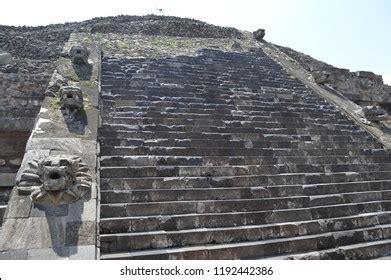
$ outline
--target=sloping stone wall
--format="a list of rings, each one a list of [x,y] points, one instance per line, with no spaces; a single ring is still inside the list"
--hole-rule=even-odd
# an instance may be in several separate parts
[[[21,164],[23,157],[25,148],[30,132],[28,131],[0,131],[0,145],[1,149],[0,158],[0,187],[13,187],[16,174]],[[0,194],[2,190],[0,189]]]
[[[33,127],[35,119],[38,113],[44,98],[44,93],[49,82],[51,74],[30,74],[0,73],[0,130],[15,130],[30,131]]]
[[[88,77],[77,72],[69,59],[64,58],[58,61],[57,72],[72,82],[71,86],[80,87],[83,93],[84,107],[77,113],[72,121],[67,120],[60,108],[58,96],[50,97],[45,97],[32,133],[28,141],[22,164],[17,176],[17,183],[24,180],[35,161],[59,157],[78,157],[85,166],[87,174],[91,180],[90,191],[79,200],[70,204],[41,204],[22,188],[18,184],[13,188],[6,212],[0,239],[0,259],[95,259],[97,255],[97,240],[96,236],[98,179],[96,175],[97,153],[96,133],[98,124],[98,79],[100,56],[100,48],[95,44],[87,44],[86,46],[91,52],[89,65],[84,66],[89,69]],[[81,41],[75,33],[63,49],[68,52],[71,46]],[[79,76],[79,81],[73,81],[71,76]],[[36,189],[42,191],[42,186]],[[41,181],[43,175],[39,175]]]
[[[1,225],[11,189],[15,182],[16,173],[20,167],[23,157],[26,143],[28,139],[35,122],[36,117],[40,109],[44,96],[44,92],[50,79],[50,75],[46,74],[0,73],[0,167],[0,225]]]
[[[309,56],[286,47],[274,45],[280,50],[295,60],[306,70],[311,73],[315,82],[321,85],[325,85],[330,87],[341,93],[347,98],[360,105],[371,105],[378,104],[388,108],[391,103],[391,86],[385,85],[381,75],[377,75],[372,72],[364,71],[359,71],[353,72],[347,69],[338,68],[315,59]]]
[[[16,174],[19,168],[23,157],[25,146],[35,122],[36,117],[40,109],[44,96],[44,92],[50,79],[50,75],[45,73],[32,74],[22,73],[3,73],[0,71],[0,163],[0,194],[3,198],[3,202],[0,202],[0,206],[6,204],[9,193],[9,188],[13,186]]]

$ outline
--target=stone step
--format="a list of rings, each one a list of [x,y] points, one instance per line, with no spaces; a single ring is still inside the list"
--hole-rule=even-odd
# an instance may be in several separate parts
[[[364,202],[368,201],[391,200],[391,187],[390,190],[379,191],[357,192],[351,193],[353,192],[349,192],[334,194],[324,195],[310,196],[310,203],[308,203],[312,206],[317,206],[332,205],[349,203]]]
[[[260,198],[240,199],[213,200],[209,199],[203,200],[192,200],[147,202],[130,202],[120,203],[109,202],[109,204],[101,203],[101,218],[135,216],[143,216],[175,214],[206,213],[240,212],[268,210],[271,209],[284,209],[301,208],[331,205],[356,203],[387,200],[391,200],[391,191],[371,191],[373,192],[349,193],[343,193],[330,195],[312,196],[267,197]]]
[[[274,122],[278,121],[282,123],[303,123],[303,120],[309,119],[314,121],[324,121],[330,118],[330,124],[348,120],[337,113],[310,113],[305,114],[303,113],[294,115],[286,113],[255,111],[245,111],[234,109],[199,109],[195,108],[183,109],[167,107],[164,108],[144,109],[133,107],[122,107],[114,106],[110,108],[107,107],[103,108],[102,115],[104,119],[113,117],[142,117],[158,119],[166,118],[181,119],[209,119],[231,121],[253,121]]]
[[[281,209],[304,208],[309,206],[310,197],[281,197],[279,198],[249,199],[221,200],[187,201],[150,202],[132,203],[101,204],[101,217],[104,218],[118,217],[139,216],[170,215],[178,214],[209,213],[239,212],[256,211],[276,209]]]
[[[315,190],[299,185],[278,186],[229,188],[171,189],[122,190],[101,190],[101,204],[119,203],[156,202],[166,201],[215,200],[248,199],[276,197],[303,196],[307,195],[310,196],[312,205],[316,205],[317,201],[324,203],[328,201],[341,201],[348,203],[350,200],[349,194],[353,193],[352,197],[358,195],[354,200],[366,199],[367,196],[373,196],[377,198],[372,200],[389,199],[391,187],[391,181],[375,181],[371,182],[358,182],[354,184],[346,183],[334,184],[330,184],[329,189],[329,193],[322,193],[315,189],[316,194],[310,194]],[[334,192],[330,193],[331,188]]]
[[[371,213],[353,216],[322,220],[317,220],[305,221],[294,223],[285,223],[261,225],[218,228],[203,228],[173,231],[168,232],[164,231],[137,232],[133,233],[103,234],[100,235],[101,252],[106,253],[120,252],[147,249],[167,248],[211,244],[217,244],[274,239],[316,234],[375,226],[383,224],[389,224],[391,221],[391,212],[385,212],[380,214],[376,213]]]
[[[144,100],[137,100],[124,98],[108,97],[106,96],[102,98],[106,105],[117,105],[116,107],[121,109],[124,107],[128,110],[139,111],[161,111],[162,108],[174,108],[180,110],[208,109],[227,110],[236,110],[254,112],[258,112],[262,114],[270,114],[278,116],[299,117],[305,115],[335,114],[338,110],[334,106],[326,105],[317,106],[316,104],[312,105],[308,103],[301,104],[292,102],[283,105],[278,103],[270,104],[260,102],[257,104],[253,102],[250,103],[239,99],[235,102],[234,99],[214,99],[205,100],[199,99],[192,102],[188,100],[190,98],[176,98],[176,100],[169,100],[169,98],[164,98],[167,99],[162,101]],[[121,106],[121,102],[125,105],[125,106]]]
[[[308,156],[358,156],[363,155],[384,156],[388,156],[389,152],[384,149],[368,149],[359,147],[344,149],[345,148],[337,149],[319,149],[315,148],[301,149],[279,148],[251,148],[207,147],[174,147],[132,146],[104,146],[100,148],[102,156],[117,155],[129,156],[132,155],[146,155],[169,156],[272,156],[276,157],[299,156],[303,157]]]
[[[310,172],[314,173],[341,172],[360,172],[361,170],[372,171],[387,171],[391,169],[391,163],[383,164],[375,163],[377,164],[350,164],[328,165],[271,165],[217,166],[141,166],[121,166],[101,167],[100,170],[101,177],[106,178],[123,178],[146,177],[183,177],[187,176],[192,177],[204,176],[209,177],[223,176],[264,175],[287,173],[299,173]]]
[[[103,107],[101,114],[103,119],[107,118],[118,117],[127,118],[134,121],[139,120],[151,120],[155,122],[161,122],[167,119],[180,120],[184,121],[191,120],[203,122],[204,121],[250,121],[269,122],[292,123],[308,123],[313,122],[317,123],[338,124],[352,124],[353,122],[345,117],[342,116],[330,115],[319,117],[306,116],[302,117],[293,117],[265,116],[257,115],[253,112],[243,112],[234,110],[220,114],[214,110],[208,110],[201,113],[186,113],[176,112],[168,108],[162,112],[163,111],[142,112],[138,112],[130,110],[120,110],[116,107],[111,108]]]
[[[274,107],[265,108],[263,107],[243,108],[246,106],[237,106],[233,105],[229,106],[206,106],[196,112],[197,107],[193,104],[186,104],[183,110],[176,105],[175,107],[169,104],[166,106],[146,106],[140,105],[128,108],[129,111],[141,113],[152,112],[161,112],[167,111],[167,113],[202,113],[225,114],[251,116],[263,116],[270,117],[272,121],[276,121],[273,119],[279,117],[290,118],[325,118],[331,114],[335,114],[335,110],[325,110],[319,111],[319,109],[314,109],[312,110],[303,108],[302,110],[298,109],[281,109]],[[108,118],[107,115],[103,115],[105,120],[113,123],[123,121],[127,123],[127,118],[116,116],[112,117],[112,119]],[[206,109],[219,110],[214,112],[205,111]],[[191,109],[185,109],[192,105]],[[117,112],[116,110],[111,112]],[[175,116],[172,117],[176,119]]]
[[[302,149],[353,149],[359,147],[363,149],[380,149],[384,147],[375,141],[359,142],[337,142],[315,141],[301,141],[297,140],[287,141],[261,141],[257,140],[253,141],[249,140],[224,140],[202,139],[157,139],[127,138],[109,138],[105,137],[100,139],[100,144],[105,147],[110,147],[119,146],[124,147],[128,146],[147,147],[178,147],[201,148],[212,147],[235,148],[245,148],[249,149],[264,148],[279,148]]]
[[[212,260],[223,259],[250,259],[262,257],[272,256],[285,253],[321,250],[354,244],[357,248],[357,243],[383,240],[390,237],[391,233],[391,224],[386,224],[377,226],[365,228],[332,232],[318,234],[259,241],[253,241],[223,244],[194,246],[175,248],[154,249],[120,253],[102,254],[101,259],[187,259],[208,259]]]
[[[217,188],[236,187],[252,187],[278,185],[305,185],[327,183],[356,182],[359,181],[388,180],[391,176],[391,171],[380,171],[376,172],[344,172],[322,173],[290,173],[270,175],[257,175],[206,177],[154,177],[132,178],[106,178],[102,176],[101,181],[101,186],[102,190],[116,189],[119,190],[152,189],[165,189],[188,188],[208,188],[213,187]]]
[[[254,58],[250,60],[246,58],[241,58],[234,62],[232,61],[232,57],[224,59],[213,57],[213,69],[209,69],[210,65],[205,64],[205,61],[198,61],[195,59],[204,59],[208,56],[201,56],[193,57],[193,60],[185,59],[181,56],[172,59],[176,61],[172,64],[167,64],[161,60],[156,63],[147,64],[146,60],[142,65],[138,65],[134,61],[129,61],[127,65],[122,68],[116,68],[115,70],[105,69],[105,79],[113,80],[127,78],[134,80],[141,80],[140,76],[143,75],[142,80],[145,80],[147,75],[148,76],[147,80],[155,80],[159,73],[159,77],[180,79],[186,77],[188,77],[197,81],[215,81],[222,77],[222,71],[227,70],[223,73],[229,73],[229,77],[225,78],[243,79],[247,81],[250,77],[255,81],[261,73],[265,74],[265,72],[271,76],[279,76],[290,79],[286,74],[272,64],[264,60],[260,61],[258,56],[256,61]],[[133,72],[124,67],[133,67],[136,69],[136,64],[138,69]],[[254,63],[255,68],[249,68],[250,62]],[[169,87],[168,89],[179,89],[176,87]],[[300,83],[295,81],[295,85],[300,85]],[[157,84],[161,83],[160,78]],[[177,76],[172,76],[173,74],[177,74]],[[182,60],[176,60],[180,58]],[[149,67],[143,67],[144,65]],[[264,80],[266,77],[262,77]],[[230,64],[230,62],[235,64]]]
[[[212,123],[208,124],[208,121],[193,121],[195,120],[180,121],[174,120],[170,122],[168,120],[160,122],[152,121],[136,121],[126,118],[104,118],[102,123],[106,126],[114,126],[122,128],[124,127],[131,130],[136,130],[135,128],[140,127],[140,129],[153,131],[158,130],[164,131],[168,129],[172,130],[176,129],[179,131],[192,131],[196,128],[205,131],[219,131],[224,132],[224,129],[230,129],[234,132],[238,131],[239,133],[243,132],[243,129],[247,129],[251,132],[261,129],[261,130],[270,129],[302,129],[325,130],[329,131],[338,130],[357,130],[357,127],[350,124],[330,123],[327,124],[314,122],[310,123],[292,123],[270,122],[246,121],[223,121],[219,122],[215,121]]]
[[[132,166],[124,167],[126,166],[116,167],[101,167],[100,170],[101,177],[108,178],[123,178],[146,177],[162,177],[203,176],[211,177],[212,176],[230,176],[253,175],[261,175],[272,174],[287,173],[288,169],[286,166],[270,165],[259,166],[253,165],[251,166],[206,166],[202,167],[192,166],[150,166],[136,167]]]
[[[213,213],[199,213],[185,214],[167,215],[124,217],[100,218],[100,234],[135,232],[160,231],[170,231],[199,228],[234,227],[249,225],[263,225],[273,223],[279,223],[294,222],[351,216],[367,213],[376,213],[380,215],[383,212],[391,211],[391,201],[376,201],[334,205],[320,206],[308,208],[300,208],[241,212]]]
[[[194,113],[207,112],[213,109],[216,111],[212,114],[221,114],[225,115],[232,111],[241,111],[244,113],[254,114],[260,111],[260,115],[268,113],[282,113],[282,116],[293,118],[299,117],[297,114],[307,115],[307,117],[312,117],[316,116],[323,117],[326,115],[333,115],[338,118],[341,114],[334,106],[322,104],[313,104],[309,101],[292,100],[287,102],[264,100],[257,100],[251,99],[226,97],[222,98],[206,98],[200,95],[196,101],[194,98],[178,97],[171,98],[169,97],[156,97],[136,96],[125,96],[120,99],[118,95],[113,97],[112,96],[102,98],[104,105],[104,116],[109,112],[108,108],[112,108],[114,113],[123,112],[134,112],[139,111],[160,112],[172,112],[177,109],[179,113]],[[162,108],[158,111],[156,108]]]
[[[271,130],[265,133],[252,133],[248,132],[242,133],[228,133],[197,131],[192,132],[164,131],[151,131],[131,130],[121,129],[116,130],[114,129],[105,130],[107,129],[101,130],[100,139],[117,137],[125,139],[141,138],[145,140],[160,139],[181,139],[185,140],[190,139],[213,140],[235,141],[280,141],[278,142],[301,140],[302,142],[309,141],[324,141],[349,142],[349,139],[354,139],[353,142],[368,142],[367,134],[364,134],[360,132],[347,134],[343,131],[333,131],[326,135],[310,134],[306,131],[287,134],[280,130]]]
[[[235,128],[239,128],[243,127],[248,128],[291,128],[289,127],[300,128],[320,129],[324,127],[330,129],[342,129],[349,130],[358,129],[352,125],[353,124],[340,122],[330,120],[328,123],[322,120],[314,119],[309,123],[307,123],[307,127],[305,122],[299,122],[279,121],[275,119],[263,121],[261,120],[254,120],[254,117],[248,117],[237,120],[230,118],[226,118],[219,120],[215,120],[211,121],[210,118],[215,118],[212,116],[208,119],[200,119],[196,120],[189,118],[182,118],[170,119],[168,115],[164,119],[158,118],[149,119],[147,118],[142,121],[127,117],[119,116],[112,117],[107,117],[103,118],[103,124],[114,125],[124,124],[131,125],[141,125],[148,126],[157,125],[161,126],[168,125],[182,126],[184,125],[192,127],[197,126],[224,127]]]
[[[187,92],[185,88],[180,91],[167,96],[165,92],[151,92],[151,87],[143,90],[137,89],[126,92],[126,89],[116,88],[102,91],[101,99],[106,106],[118,105],[115,107],[124,108],[136,106],[168,107],[188,108],[186,104],[192,105],[191,108],[209,108],[209,106],[214,106],[223,109],[238,106],[248,107],[250,112],[254,108],[260,108],[265,111],[282,111],[308,110],[309,112],[316,111],[323,112],[336,111],[335,106],[315,99],[297,95],[291,91],[287,91],[285,98],[267,97],[263,97],[261,92],[255,93],[251,96],[243,94],[227,93],[227,92],[211,95],[205,92]],[[164,88],[160,87],[155,89],[160,91]]]
[[[252,117],[243,116],[227,115],[221,117],[212,115],[207,118],[203,115],[199,116],[190,116],[163,114],[160,116],[153,117],[145,116],[140,117],[134,116],[127,116],[126,114],[119,112],[109,111],[107,115],[103,114],[103,120],[108,123],[123,123],[133,125],[149,125],[153,124],[166,125],[170,125],[174,124],[179,125],[200,125],[221,126],[225,124],[240,126],[246,125],[253,122],[259,126],[263,124],[266,126],[280,125],[284,125],[289,127],[294,126],[301,127],[306,124],[310,123],[316,125],[343,125],[348,126],[353,124],[352,121],[344,119],[314,118],[300,118],[292,119],[262,117],[250,116]]]
[[[332,119],[340,117],[339,112],[332,106],[301,103],[292,102],[279,104],[280,103],[271,103],[240,99],[236,99],[232,100],[228,99],[222,99],[219,103],[212,103],[216,100],[204,101],[201,100],[206,98],[200,98],[199,102],[188,102],[183,99],[175,101],[154,101],[150,99],[143,99],[139,100],[132,96],[132,97],[110,101],[104,100],[105,104],[103,117],[112,116],[118,116],[122,113],[146,112],[150,113],[154,112],[171,113],[175,112],[193,114],[203,114],[208,113],[228,116],[230,112],[242,112],[243,115],[250,115],[275,117],[296,118],[325,118],[326,116],[333,115]],[[109,112],[108,108],[112,108],[114,110]],[[174,119],[177,116],[173,115]]]
[[[221,188],[199,189],[188,189],[148,190],[135,190],[131,191],[111,190],[108,191],[104,190],[101,191],[101,204],[116,203],[148,202],[171,201],[200,200],[219,200],[242,199],[262,198],[271,196],[271,192],[266,188],[258,187],[260,188]],[[291,187],[281,190],[290,193],[297,193],[302,192],[301,186],[295,187]]]
[[[212,95],[210,93],[202,92],[186,92],[186,88],[181,91],[169,94],[166,92],[159,92],[162,88],[157,87],[154,91],[150,88],[146,90],[123,90],[113,89],[110,91],[102,91],[101,98],[104,102],[111,101],[126,101],[130,105],[144,105],[159,106],[163,104],[171,107],[174,103],[185,104],[214,104],[218,106],[230,106],[234,105],[239,106],[251,106],[269,109],[271,107],[283,110],[307,109],[311,110],[316,109],[322,111],[335,110],[335,106],[322,102],[317,102],[313,98],[313,103],[290,92],[286,94],[286,98],[268,97],[263,97],[261,93],[255,93],[251,96],[233,94],[229,94],[225,92]]]
[[[369,241],[360,243],[343,246],[339,246],[335,248],[330,249],[306,252],[307,253],[291,254],[287,254],[273,257],[261,258],[259,259],[274,260],[363,260],[370,259],[383,260],[387,260],[391,259],[390,253],[391,251],[391,242],[389,233],[391,229],[386,229],[383,233],[383,237],[388,237],[388,239],[382,240]]]
[[[114,87],[110,89],[102,90],[101,97],[105,107],[115,107],[124,111],[137,105],[143,106],[162,107],[164,106],[172,108],[178,103],[181,109],[209,109],[209,105],[217,107],[222,110],[229,107],[236,106],[246,106],[263,108],[272,112],[274,107],[284,111],[299,109],[300,110],[307,109],[312,112],[315,109],[320,112],[337,111],[335,107],[324,100],[317,99],[315,95],[309,95],[297,94],[292,90],[286,91],[285,98],[267,96],[258,89],[256,93],[251,93],[251,96],[245,93],[232,93],[230,89],[224,91],[221,87],[214,88],[221,93],[211,93],[212,89],[205,86],[196,93],[194,90],[182,89],[176,92],[167,92],[161,87],[156,87],[152,89],[149,87],[135,89]],[[186,107],[185,104],[195,104],[195,107]]]
[[[299,83],[293,84],[294,82],[291,80],[280,77],[275,77],[275,79],[263,79],[259,77],[255,80],[243,79],[232,82],[225,81],[223,82],[212,78],[198,77],[184,78],[180,73],[174,72],[170,72],[172,76],[168,77],[159,76],[159,83],[155,80],[146,80],[124,79],[124,77],[117,77],[117,79],[107,80],[103,80],[102,91],[107,93],[108,91],[113,90],[118,91],[126,89],[131,89],[137,91],[152,88],[158,88],[165,89],[162,85],[169,84],[175,84],[180,87],[184,88],[185,86],[192,85],[200,90],[203,88],[208,91],[216,88],[220,90],[225,90],[229,93],[231,88],[247,88],[247,91],[252,92],[256,92],[260,90],[264,87],[271,88],[275,90],[279,90],[295,92],[296,99],[301,98],[306,101],[308,96],[309,100],[313,100],[314,96],[309,96],[309,90]]]
[[[293,95],[291,90],[289,95],[292,99],[284,99],[282,102],[275,99],[267,98],[247,97],[242,94],[234,96],[226,95],[215,96],[210,98],[206,97],[206,93],[194,93],[195,97],[187,97],[182,95],[187,93],[185,89],[179,93],[181,96],[172,97],[168,96],[159,96],[155,95],[151,96],[140,95],[140,92],[145,92],[150,89],[143,89],[135,90],[134,96],[130,94],[126,95],[117,94],[122,89],[114,88],[109,91],[102,91],[107,93],[101,97],[106,110],[110,107],[114,107],[116,112],[127,112],[135,110],[147,110],[150,108],[155,111],[159,107],[165,107],[171,110],[175,108],[181,111],[195,112],[202,110],[209,110],[214,109],[219,113],[227,113],[228,110],[237,110],[238,107],[244,107],[244,111],[253,112],[257,111],[270,112],[280,112],[284,113],[288,112],[289,117],[298,117],[289,113],[297,111],[306,113],[310,112],[316,115],[327,114],[333,114],[336,116],[343,115],[334,106],[326,103],[319,103],[318,100],[308,96]],[[113,95],[107,95],[108,92]],[[162,87],[157,90],[162,90]]]
[[[343,193],[354,192],[380,191],[385,190],[390,190],[391,186],[391,180],[376,180],[372,181],[367,181],[347,182],[319,184],[300,185],[303,189],[303,194],[311,196],[323,195]],[[279,188],[279,185],[274,187]],[[271,187],[268,187],[269,190]]]
[[[132,80],[126,81],[105,81],[106,85],[101,89],[105,91],[110,89],[119,90],[126,88],[136,90],[141,90],[146,88],[157,87],[161,86],[163,84],[167,84],[174,83],[180,86],[184,86],[192,84],[200,89],[204,88],[207,90],[211,90],[215,88],[229,92],[230,89],[235,88],[247,88],[251,92],[257,92],[263,87],[273,88],[277,90],[282,89],[280,90],[299,92],[298,95],[304,98],[308,96],[308,90],[303,85],[298,83],[294,84],[293,80],[286,79],[280,76],[277,76],[271,79],[258,77],[259,78],[251,80],[249,79],[238,79],[234,81],[222,81],[216,80],[216,76],[212,77],[185,77],[181,74],[174,71],[170,71],[170,76],[163,77],[164,73],[160,73],[159,82],[153,80],[147,81]]]
[[[229,140],[256,141],[277,141],[281,142],[288,141],[294,141],[299,140],[303,142],[305,141],[309,141],[352,142],[367,142],[373,138],[364,134],[358,135],[354,133],[346,135],[337,135],[333,133],[326,135],[311,135],[307,133],[287,134],[280,134],[266,133],[262,134],[256,133],[227,133],[205,132],[176,132],[162,131],[158,132],[146,131],[113,130],[114,129],[105,130],[101,129],[99,139],[111,138],[116,137],[122,139],[129,139],[138,138],[146,140],[159,139],[185,139],[218,140],[231,141]]]
[[[193,139],[192,134],[195,133],[207,135],[207,133],[212,134],[221,134],[227,137],[231,136],[232,137],[227,139],[243,139],[236,136],[245,137],[244,139],[248,139],[246,136],[252,137],[255,134],[261,134],[281,136],[282,135],[297,135],[310,136],[316,138],[326,135],[332,136],[343,135],[341,136],[360,135],[366,136],[368,133],[358,129],[354,130],[330,129],[287,128],[254,128],[236,127],[232,128],[226,127],[194,126],[144,125],[109,124],[102,124],[102,130],[106,136],[106,131],[111,132],[119,131],[122,132],[133,132],[129,138],[138,138],[142,135],[146,134],[153,133],[155,139],[158,138],[176,138],[176,135],[184,136],[188,139]],[[258,140],[262,138],[262,136],[258,136]],[[134,134],[141,131],[141,134]]]
[[[256,157],[252,156],[244,157],[214,156],[207,156],[203,157],[199,156],[188,157],[180,156],[157,156],[149,155],[147,156],[100,156],[100,162],[101,166],[226,166],[249,165],[272,165],[276,164],[283,165],[306,165],[310,164],[315,165],[326,165],[351,164],[391,163],[391,157],[387,156],[342,156],[292,157]]]
[[[184,83],[180,84],[176,83],[168,84],[160,82],[155,85],[151,85],[147,87],[137,88],[136,86],[128,87],[122,87],[114,86],[106,90],[102,90],[102,95],[118,94],[133,95],[144,92],[148,95],[157,94],[157,95],[173,97],[181,96],[192,97],[199,94],[205,94],[210,97],[221,96],[230,96],[248,98],[258,97],[261,99],[268,99],[291,100],[291,96],[304,101],[309,100],[321,103],[325,103],[325,100],[314,94],[310,94],[309,90],[301,85],[301,91],[299,91],[297,87],[288,89],[259,88],[255,90],[243,88],[241,89],[238,88],[231,91],[228,86],[219,84],[218,86],[204,85],[200,85],[193,83]],[[111,81],[116,82],[118,79],[118,71],[112,75],[108,75],[107,68],[105,72],[101,74],[104,81]],[[207,66],[202,65],[198,71],[193,63],[191,72],[186,72],[187,75],[202,74]],[[155,69],[152,74],[151,69],[143,69],[143,71],[147,71],[156,77],[158,75],[162,76],[160,70],[164,73],[164,69]],[[134,73],[130,74],[130,78],[134,80]],[[126,76],[119,77],[119,79],[124,79]]]
[[[101,99],[105,101],[122,100],[144,102],[148,101],[153,102],[169,102],[188,103],[211,104],[216,104],[229,105],[227,104],[242,105],[269,106],[270,107],[275,106],[281,109],[307,108],[310,109],[316,108],[319,110],[335,110],[334,106],[324,101],[315,98],[309,99],[302,98],[297,94],[292,91],[286,93],[285,97],[269,96],[265,95],[262,93],[240,94],[240,95],[224,91],[214,94],[210,92],[200,91],[192,91],[188,89],[182,89],[178,91],[174,91],[170,92],[162,90],[162,87],[150,87],[145,90],[119,89],[112,89],[109,91],[102,91],[101,95]]]

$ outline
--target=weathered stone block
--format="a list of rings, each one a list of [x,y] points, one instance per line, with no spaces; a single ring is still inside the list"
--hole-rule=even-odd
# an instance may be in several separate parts
[[[27,259],[36,260],[67,260],[69,257],[69,248],[67,247],[61,247],[59,248],[52,248],[32,249],[28,250],[28,254]]]
[[[29,196],[19,195],[15,187],[11,194],[5,216],[6,219],[19,218],[25,218],[29,217],[31,210],[32,206],[32,202]]]
[[[48,206],[36,204],[33,204],[33,206],[30,213],[30,217],[57,217],[66,216],[68,215],[69,207],[68,205],[65,205],[57,207]]]
[[[69,206],[67,221],[71,222],[90,221],[96,221],[97,217],[97,203],[96,199],[92,198],[87,201],[83,200],[83,199],[78,201],[74,203]],[[97,196],[93,196],[91,197],[95,197]]]
[[[50,82],[47,89],[46,88],[45,94],[49,96],[55,96],[60,89],[62,87],[67,85],[68,83],[67,79],[65,78],[56,71],[53,74]]]
[[[93,260],[97,259],[97,251],[96,246],[92,245],[90,246],[70,246],[68,247],[69,253],[69,259],[72,260]]]
[[[28,251],[26,250],[8,250],[10,251],[6,251],[0,252],[0,260],[26,260],[28,256]]]
[[[94,221],[83,221],[81,222],[68,222],[66,228],[66,246],[73,246],[94,245],[96,242],[96,235],[97,229],[96,222]]]
[[[13,59],[12,60],[12,55],[9,53],[1,52],[0,55],[0,65],[6,65],[12,63]]]
[[[65,243],[65,233],[66,227],[64,218],[59,217],[29,217],[31,218],[6,219],[3,225],[2,235],[0,239],[0,251],[20,249],[34,249],[43,248],[64,247]]]

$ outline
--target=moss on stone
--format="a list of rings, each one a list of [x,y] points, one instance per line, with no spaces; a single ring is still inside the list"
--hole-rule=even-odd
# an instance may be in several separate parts
[[[50,108],[54,111],[55,111],[59,110],[61,106],[61,102],[59,97],[58,96],[54,96],[56,97],[53,97],[50,104]]]
[[[81,86],[88,88],[92,88],[92,89],[97,87],[97,83],[98,82],[89,80],[87,81],[82,81],[80,82]]]

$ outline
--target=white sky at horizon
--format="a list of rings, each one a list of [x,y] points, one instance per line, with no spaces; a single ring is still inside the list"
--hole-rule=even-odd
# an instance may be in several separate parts
[[[123,0],[87,1],[77,0],[53,1],[43,0],[3,0],[0,6],[0,25],[28,25],[33,26],[84,20],[96,17],[111,16],[122,14],[134,15],[159,14],[155,7],[165,10],[163,15],[168,15],[193,18],[217,25],[235,27],[239,29],[251,31],[261,28],[266,28],[266,40],[278,44],[289,47],[341,68],[347,68],[353,71],[361,70],[372,71],[383,76],[384,81],[391,85],[391,38],[390,34],[391,20],[391,0],[330,0],[326,1],[310,0],[202,0]]]

